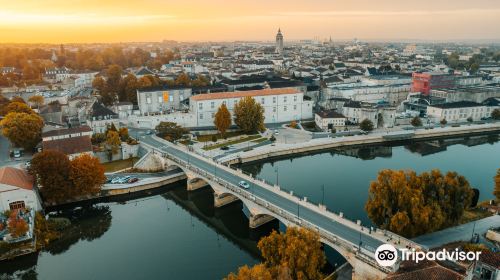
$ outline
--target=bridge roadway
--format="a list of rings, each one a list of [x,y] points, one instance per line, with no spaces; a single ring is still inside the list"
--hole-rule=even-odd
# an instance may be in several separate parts
[[[256,197],[276,207],[294,215],[297,220],[291,222],[297,224],[297,221],[304,221],[329,234],[349,243],[351,247],[350,251],[356,251],[360,246],[365,255],[372,258],[377,247],[385,243],[384,238],[389,239],[381,234],[369,233],[369,230],[358,225],[348,220],[344,222],[338,220],[332,219],[330,212],[314,209],[305,205],[305,203],[291,196],[287,196],[273,190],[272,186],[264,187],[262,182],[256,183],[256,180],[249,180],[247,176],[229,168],[215,163],[209,159],[206,159],[178,147],[154,136],[149,135],[140,138],[142,142],[147,145],[154,148],[157,152],[165,153],[183,161],[217,178],[219,178],[235,186],[242,180],[248,182],[250,186],[249,191]],[[274,218],[281,218],[279,215]],[[200,174],[202,178],[204,174]]]

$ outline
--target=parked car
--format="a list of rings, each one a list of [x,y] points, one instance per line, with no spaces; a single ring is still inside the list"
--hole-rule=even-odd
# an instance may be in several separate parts
[[[19,160],[21,157],[21,151],[19,150],[14,150],[13,155],[16,160]]]
[[[111,182],[112,184],[116,184],[119,183],[120,179],[121,181],[121,177],[116,177],[112,179]]]
[[[240,181],[238,185],[242,188],[246,189],[250,189],[248,188],[250,187],[248,183],[244,181]]]
[[[275,131],[274,129],[274,134],[277,135],[279,135],[279,131],[276,129]]]
[[[229,146],[223,146],[219,149],[224,150],[229,150]]]
[[[127,183],[130,178],[132,178],[132,176],[124,176],[126,177],[122,177],[118,182],[118,183],[123,184],[123,183]]]
[[[138,179],[140,178],[134,177],[133,177],[129,179],[128,182],[129,183],[134,183],[140,180]]]
[[[107,178],[105,182],[107,184],[112,183],[113,179],[114,178]]]

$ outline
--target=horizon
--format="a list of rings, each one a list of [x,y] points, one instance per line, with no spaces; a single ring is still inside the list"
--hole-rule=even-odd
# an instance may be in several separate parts
[[[394,0],[378,1],[374,3],[368,0],[342,1],[313,0],[306,3],[296,0],[267,3],[263,0],[258,0],[250,2],[241,0],[228,3],[221,0],[214,0],[209,3],[201,0],[193,0],[189,4],[154,0],[139,1],[135,0],[124,3],[113,0],[103,2],[95,0],[85,1],[79,0],[71,1],[49,0],[42,2],[29,0],[22,3],[0,0],[2,6],[0,26],[0,43],[11,44],[87,44],[158,42],[169,40],[184,42],[200,42],[273,41],[279,27],[282,31],[285,41],[311,40],[317,37],[321,40],[330,38],[334,41],[348,41],[358,37],[361,41],[392,42],[402,41],[425,42],[500,42],[500,35],[496,29],[500,24],[500,3],[487,0],[479,0],[472,3],[466,0],[452,1],[440,1],[422,0],[417,5]]]

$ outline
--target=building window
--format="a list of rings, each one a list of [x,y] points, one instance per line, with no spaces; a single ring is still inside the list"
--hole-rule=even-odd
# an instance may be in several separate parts
[[[199,109],[203,109],[203,103],[201,102],[197,104],[199,104]]]
[[[162,96],[158,96],[158,102],[161,103],[162,103]]]
[[[287,110],[287,106],[284,106],[284,110],[282,111],[286,112]]]
[[[283,96],[285,97],[283,99],[285,104],[287,101],[287,96]]]
[[[214,118],[215,117],[215,113],[211,113],[211,118]]]
[[[297,105],[294,105],[293,108],[293,110],[297,110]]]
[[[25,204],[24,201],[14,201],[16,202],[9,203],[10,210],[14,210],[23,209],[25,208]]]
[[[215,102],[212,101],[211,104],[211,105],[212,110],[215,106]]]
[[[276,103],[276,97],[273,97],[273,103]]]
[[[265,103],[265,98],[261,98],[261,104],[264,105]]]
[[[199,119],[203,119],[203,113],[200,113],[199,115]]]
[[[297,97],[298,96],[294,95],[294,102],[297,102]]]
[[[275,114],[276,111],[276,107],[273,107],[273,111]]]
[[[147,97],[146,99],[146,103],[149,104],[151,104],[151,97]]]

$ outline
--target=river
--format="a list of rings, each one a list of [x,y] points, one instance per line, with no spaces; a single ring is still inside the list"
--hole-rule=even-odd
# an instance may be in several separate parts
[[[159,190],[157,194],[141,197],[128,197],[117,200],[69,208],[51,212],[51,216],[68,218],[73,222],[63,238],[53,243],[41,253],[18,258],[14,260],[0,263],[0,279],[200,279],[220,279],[244,264],[252,265],[260,261],[256,241],[273,229],[284,229],[277,223],[271,223],[255,231],[249,230],[248,222],[241,203],[235,203],[219,209],[214,209],[212,191],[208,188],[188,193],[182,183]],[[472,185],[480,190],[480,200],[492,199],[493,177],[500,166],[500,144],[497,137],[484,137],[415,143],[404,146],[383,146],[340,150],[266,162],[243,165],[242,169],[270,182],[275,182],[315,202],[324,202],[330,210],[344,212],[346,216],[354,220],[359,219],[365,224],[371,224],[363,209],[367,197],[369,182],[376,178],[378,171],[383,168],[400,169],[413,169],[419,172],[438,168],[444,171],[456,171],[466,177]],[[340,261],[332,252],[327,252],[332,263]]]

